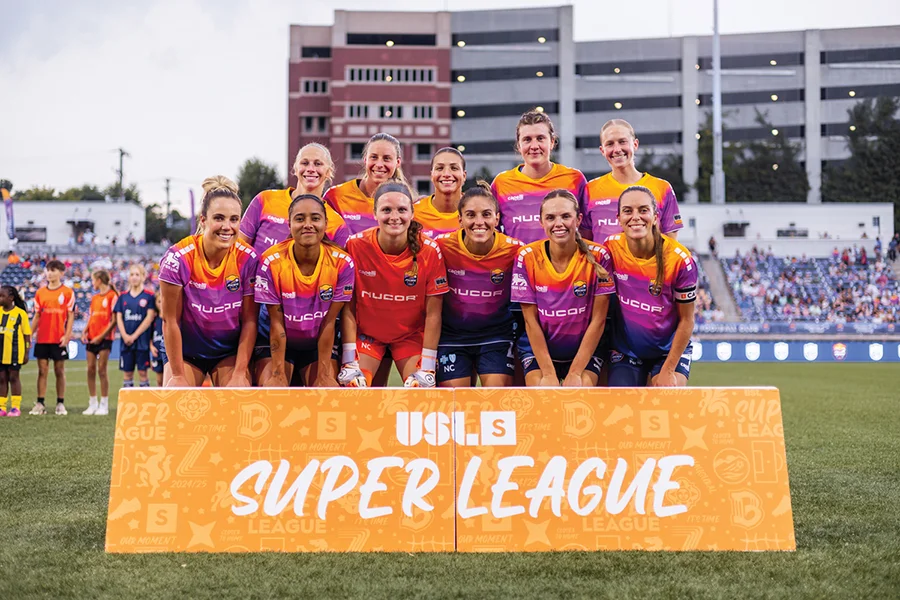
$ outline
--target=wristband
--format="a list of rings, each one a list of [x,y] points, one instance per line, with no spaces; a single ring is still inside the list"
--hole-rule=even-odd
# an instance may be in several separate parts
[[[437,354],[437,350],[434,350],[423,348],[421,354],[421,359],[420,361],[421,369],[427,371],[436,371]]]
[[[357,347],[355,343],[342,343],[342,364],[344,364],[358,360],[357,355]]]

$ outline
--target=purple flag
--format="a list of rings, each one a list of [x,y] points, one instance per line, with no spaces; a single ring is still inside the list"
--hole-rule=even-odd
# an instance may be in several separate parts
[[[9,239],[15,239],[15,232],[13,208],[13,201],[8,190],[3,187],[0,191],[5,208],[7,221],[7,234]]]
[[[195,207],[195,201],[193,189],[189,190],[190,196],[190,228],[189,233],[192,234],[196,231]]]

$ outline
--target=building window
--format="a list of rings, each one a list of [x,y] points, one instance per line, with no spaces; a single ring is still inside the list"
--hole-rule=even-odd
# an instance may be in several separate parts
[[[302,117],[303,125],[302,129],[304,133],[315,133],[314,126],[314,117],[310,116]]]
[[[331,47],[317,47],[305,46],[301,48],[301,58],[331,58]]]
[[[372,45],[392,47],[397,46],[436,46],[436,35],[432,34],[381,34],[359,33],[348,33],[346,40],[347,45]]]
[[[379,114],[380,118],[385,119],[403,119],[403,105],[379,105]]]
[[[317,129],[319,133],[327,133],[328,129],[328,118],[324,116],[318,116],[317,119]]]
[[[535,109],[536,106],[542,106],[545,113],[554,114],[558,113],[559,107],[558,102],[542,102],[537,101],[526,103],[514,103],[467,106],[454,106],[451,111],[452,118],[479,118],[514,116],[520,116],[527,111]]]
[[[452,39],[452,45],[459,47],[478,45],[523,44],[531,43],[538,44],[543,44],[547,42],[554,42],[559,40],[558,30],[552,29],[539,29],[537,30],[497,31],[476,32],[453,34]]]
[[[352,82],[391,83],[419,83],[434,82],[436,78],[435,68],[431,67],[411,68],[383,68],[347,67],[345,79]]]
[[[541,73],[540,77],[549,78],[553,78],[558,77],[558,67],[554,65],[538,65],[534,66],[517,67],[472,69],[456,70],[452,71],[452,80],[458,82],[494,81],[524,79],[536,79],[538,71]]]
[[[420,120],[430,120],[434,118],[434,107],[430,105],[417,105],[412,107],[413,113],[413,119]]]
[[[804,64],[804,53],[765,53],[767,54],[743,55],[723,56],[721,60],[721,68],[728,69],[764,68],[774,66],[784,67],[785,66],[798,66]],[[712,57],[700,57],[698,61],[701,69],[706,70],[712,69]]]
[[[820,54],[820,62],[826,64],[863,62],[900,61],[900,47],[888,47],[886,48],[877,48],[822,51]]]
[[[347,118],[354,119],[364,119],[369,117],[369,105],[347,105]]]
[[[433,152],[431,144],[417,143],[415,146],[415,160],[420,161],[426,162],[431,160],[432,154]]]
[[[311,95],[323,95],[328,93],[328,81],[325,79],[302,79],[302,90],[304,94]]]
[[[618,98],[583,100],[576,101],[576,113],[591,112],[606,112],[620,109],[624,106],[630,110],[664,108],[672,108],[681,107],[681,96],[656,96],[652,97]]]
[[[430,195],[431,191],[431,181],[428,179],[417,179],[416,182],[416,189],[419,195],[424,196]]]
[[[354,143],[350,143],[346,145],[347,151],[348,153],[347,160],[356,161],[361,159],[365,146],[365,142],[358,142]]]

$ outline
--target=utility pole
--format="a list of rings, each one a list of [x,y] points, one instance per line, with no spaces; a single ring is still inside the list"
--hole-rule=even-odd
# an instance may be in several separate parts
[[[725,204],[725,180],[723,166],[722,100],[721,87],[721,54],[718,15],[718,0],[713,0],[713,26],[712,79],[713,141],[713,175],[711,183],[711,196],[713,204]]]
[[[117,171],[118,181],[118,188],[120,192],[120,201],[124,199],[124,191],[123,182],[124,176],[123,165],[124,157],[129,156],[130,158],[130,154],[121,147],[117,149],[119,156],[119,167]]]
[[[170,178],[165,178],[166,204],[166,224],[167,230],[172,228],[173,223],[171,210],[170,191]]]

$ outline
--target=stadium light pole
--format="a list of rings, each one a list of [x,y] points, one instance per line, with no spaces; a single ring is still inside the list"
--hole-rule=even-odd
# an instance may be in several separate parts
[[[722,102],[721,93],[721,55],[718,16],[718,0],[713,0],[713,40],[712,63],[712,99],[713,121],[713,173],[711,195],[713,204],[725,204],[725,180],[723,168]]]

